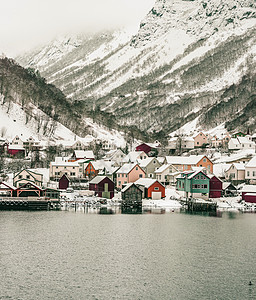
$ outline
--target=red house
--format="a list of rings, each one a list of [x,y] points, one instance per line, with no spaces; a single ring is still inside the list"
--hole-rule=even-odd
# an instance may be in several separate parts
[[[96,196],[111,199],[114,197],[114,183],[111,179],[106,176],[97,176],[89,182],[89,190],[94,191]]]
[[[165,198],[165,188],[161,183],[154,179],[148,178],[139,178],[135,183],[135,184],[144,189],[143,198],[150,198],[154,200],[160,200],[161,198]]]
[[[7,153],[12,156],[17,156],[24,157],[25,155],[25,148],[21,147],[23,146],[15,145],[7,145]]]
[[[208,176],[210,179],[209,194],[209,198],[220,198],[222,194],[222,186],[223,182],[217,177],[214,175],[208,175]]]
[[[70,180],[67,175],[64,174],[59,180],[59,189],[64,190],[66,190],[69,186]]]
[[[245,193],[244,198],[245,202],[252,203],[256,203],[256,193]]]
[[[95,162],[89,162],[85,169],[85,175],[86,177],[90,177],[90,178],[98,175],[99,171],[99,169],[97,169],[97,166]]]
[[[143,151],[147,154],[153,149],[148,145],[145,143],[142,144],[138,146],[137,146],[135,150],[138,151]]]

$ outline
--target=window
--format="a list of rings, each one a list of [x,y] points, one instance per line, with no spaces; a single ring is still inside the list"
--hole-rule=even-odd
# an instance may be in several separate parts
[[[77,174],[74,172],[70,172],[70,176],[75,176]]]
[[[136,170],[138,170],[138,167],[136,167]]]
[[[26,178],[29,179],[30,179],[30,175],[26,175]]]
[[[206,178],[202,175],[201,174],[201,179],[204,180]]]
[[[126,174],[126,179],[128,176],[128,174]]]
[[[207,189],[207,185],[204,185],[203,188],[206,189]]]
[[[58,169],[58,166],[56,166],[56,169]]]
[[[124,181],[124,184],[127,184],[127,181]]]
[[[124,177],[124,174],[122,174],[122,177]]]
[[[121,185],[121,181],[118,181],[118,185],[120,186]]]
[[[206,158],[205,159],[204,157],[203,162],[206,162]]]
[[[72,168],[75,169],[75,167]]]
[[[142,178],[143,175],[141,174],[139,174],[139,178]]]
[[[23,176],[21,175],[19,175],[19,179],[23,178]]]
[[[197,142],[197,145],[199,145],[199,142]]]
[[[159,190],[159,187],[155,187],[154,190],[157,191]]]
[[[255,171],[253,171],[253,175],[251,176],[255,177]]]
[[[247,176],[250,176],[250,172],[248,170],[247,172]]]

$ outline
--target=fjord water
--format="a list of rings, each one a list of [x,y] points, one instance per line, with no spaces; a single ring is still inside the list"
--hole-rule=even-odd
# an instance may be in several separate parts
[[[111,215],[87,214],[69,211],[27,212],[4,211],[0,213],[0,299],[142,299],[256,299],[256,214],[223,213],[221,217],[210,217],[177,213],[130,215],[115,214]],[[250,279],[255,285],[248,286]]]

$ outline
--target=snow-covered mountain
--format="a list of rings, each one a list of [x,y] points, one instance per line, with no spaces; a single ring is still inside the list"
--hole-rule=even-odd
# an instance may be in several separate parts
[[[96,123],[90,118],[79,113],[79,109],[70,103],[69,99],[67,99],[61,91],[54,86],[46,83],[44,78],[37,72],[32,69],[24,69],[12,60],[1,56],[0,61],[0,137],[3,138],[13,139],[17,134],[26,139],[33,136],[40,140],[50,141],[59,140],[66,140],[73,141],[79,139],[82,141],[89,143],[95,140],[107,141],[111,144],[115,144],[118,147],[125,147],[125,140],[123,134],[115,130],[110,130]]]
[[[228,129],[243,129],[247,127],[255,128],[255,96],[256,12],[255,0],[193,0],[157,0],[153,8],[144,19],[135,35],[133,31],[120,31],[101,33],[90,36],[64,37],[34,52],[17,58],[22,65],[37,68],[48,81],[55,84],[68,96],[92,109],[98,106],[106,113],[114,115],[117,123],[121,125],[136,126],[143,131],[169,133],[185,125],[209,129],[225,122]]]

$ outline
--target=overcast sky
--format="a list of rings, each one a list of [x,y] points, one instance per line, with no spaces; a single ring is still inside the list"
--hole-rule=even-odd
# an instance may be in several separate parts
[[[51,40],[57,35],[72,32],[78,32],[94,31],[115,26],[130,26],[138,24],[140,21],[154,5],[155,0],[0,0],[0,55],[3,51],[7,56],[14,56],[22,52],[30,49],[40,44]]]

